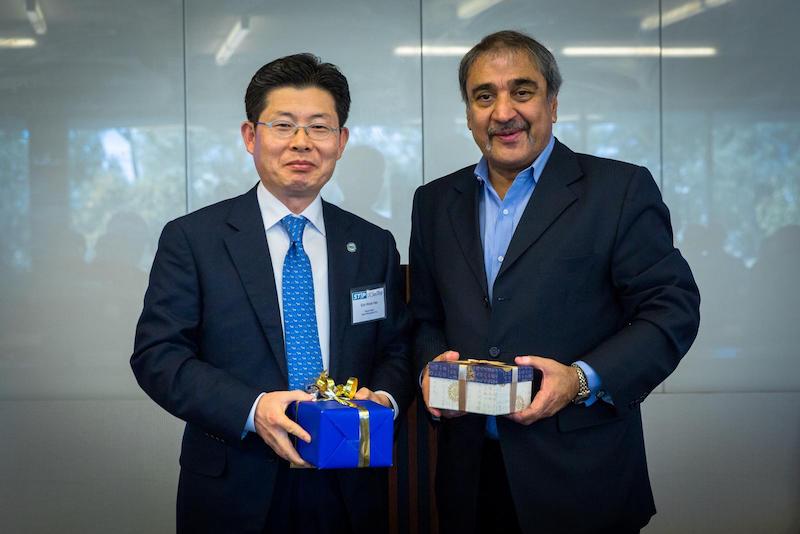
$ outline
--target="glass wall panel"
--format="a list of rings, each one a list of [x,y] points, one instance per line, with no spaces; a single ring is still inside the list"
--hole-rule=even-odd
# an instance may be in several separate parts
[[[648,534],[701,533],[706,534],[788,533],[800,531],[800,486],[797,482],[800,469],[800,420],[796,408],[800,402],[800,393],[720,393],[710,394],[671,394],[652,396],[642,405],[649,473],[658,512],[642,532]]]
[[[800,269],[800,101],[796,87],[800,79],[795,67],[800,47],[794,35],[796,23],[800,18],[800,6],[795,1],[773,1],[766,5],[754,2],[705,2],[702,10],[663,26],[664,47],[699,46],[713,49],[713,55],[703,58],[664,58],[664,195],[671,208],[677,241],[694,270],[701,292],[701,330],[696,344],[667,384],[667,391],[743,391],[798,390],[800,386],[796,354],[800,341],[795,309],[800,293],[797,275]],[[680,13],[681,1],[664,1],[664,15]]]
[[[338,66],[348,79],[352,98],[351,113],[346,125],[350,131],[349,143],[332,179],[322,192],[324,198],[393,232],[401,254],[405,259],[410,228],[410,208],[413,191],[422,181],[420,86],[420,56],[399,54],[396,48],[408,43],[417,44],[420,21],[419,2],[374,2],[367,0],[348,2],[346,10],[341,4],[321,1],[290,4],[255,3],[247,1],[221,3],[205,0],[187,4],[187,96],[189,135],[189,190],[191,210],[248,191],[259,179],[241,140],[239,126],[245,118],[243,99],[247,85],[257,69],[275,58],[294,53],[311,52]],[[227,59],[220,59],[219,52],[236,26],[242,38]]]
[[[617,0],[606,2],[505,0],[493,2],[460,1],[423,3],[423,54],[425,161],[425,181],[431,180],[478,161],[480,154],[466,126],[464,105],[460,98],[457,76],[458,63],[465,52],[487,34],[504,28],[525,31],[546,45],[556,56],[564,81],[559,97],[559,112],[554,134],[573,150],[647,165],[658,179],[659,167],[659,96],[658,29],[641,30],[640,19],[649,14],[658,14],[659,1]]]
[[[39,2],[47,29],[37,34],[25,13],[25,2],[6,3],[2,8],[2,44],[12,37],[26,46],[6,47],[0,51],[0,199],[0,228],[5,236],[0,247],[0,314],[0,398],[97,398],[141,396],[128,366],[134,329],[157,236],[165,221],[185,212],[181,2],[128,3],[116,1],[71,0],[67,2]]]

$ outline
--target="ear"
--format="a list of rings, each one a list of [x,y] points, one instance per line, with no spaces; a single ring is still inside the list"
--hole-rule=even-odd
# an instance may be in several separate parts
[[[252,122],[248,121],[243,121],[240,128],[243,141],[245,146],[247,150],[251,155],[254,153],[255,143],[255,126]]]
[[[338,141],[337,160],[340,159],[344,151],[346,145],[349,139],[349,130],[345,126],[340,129]]]
[[[558,101],[557,96],[554,96],[549,102],[551,114],[552,123],[556,123],[557,121],[557,117]]]

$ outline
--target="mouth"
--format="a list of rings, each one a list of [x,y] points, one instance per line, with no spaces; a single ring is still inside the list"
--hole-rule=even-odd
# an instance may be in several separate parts
[[[495,139],[502,143],[507,144],[513,143],[525,136],[529,128],[527,124],[524,124],[519,121],[515,121],[512,123],[507,123],[497,128],[489,128],[488,132],[490,140]]]
[[[286,165],[287,167],[293,170],[301,171],[305,171],[313,169],[316,165],[310,161],[304,160],[291,160]]]
[[[523,135],[525,131],[520,129],[516,129],[514,130],[509,130],[496,132],[491,136],[497,139],[503,143],[512,143],[516,141]]]

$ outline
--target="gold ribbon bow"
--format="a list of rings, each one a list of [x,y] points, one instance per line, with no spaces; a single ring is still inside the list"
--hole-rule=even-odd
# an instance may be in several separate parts
[[[358,467],[368,467],[370,463],[370,437],[369,412],[367,408],[356,404],[351,401],[354,397],[358,389],[358,379],[354,377],[350,377],[345,384],[336,385],[333,379],[328,376],[327,370],[325,370],[319,376],[314,385],[322,400],[334,400],[343,405],[357,409],[359,417],[359,454]]]
[[[358,379],[354,377],[350,377],[344,386],[343,384],[336,385],[333,379],[329,378],[327,370],[325,370],[319,376],[314,385],[319,394],[327,400],[334,400],[346,406],[353,407],[357,407],[357,405],[351,402],[358,388]]]

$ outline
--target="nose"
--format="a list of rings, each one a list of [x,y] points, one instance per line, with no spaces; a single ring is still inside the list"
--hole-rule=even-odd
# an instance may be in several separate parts
[[[291,149],[301,151],[310,150],[311,146],[310,140],[307,133],[306,129],[302,127],[298,127],[291,139]]]
[[[509,95],[501,93],[497,96],[492,114],[492,119],[497,122],[506,122],[512,119],[516,116],[516,112],[513,101]]]

